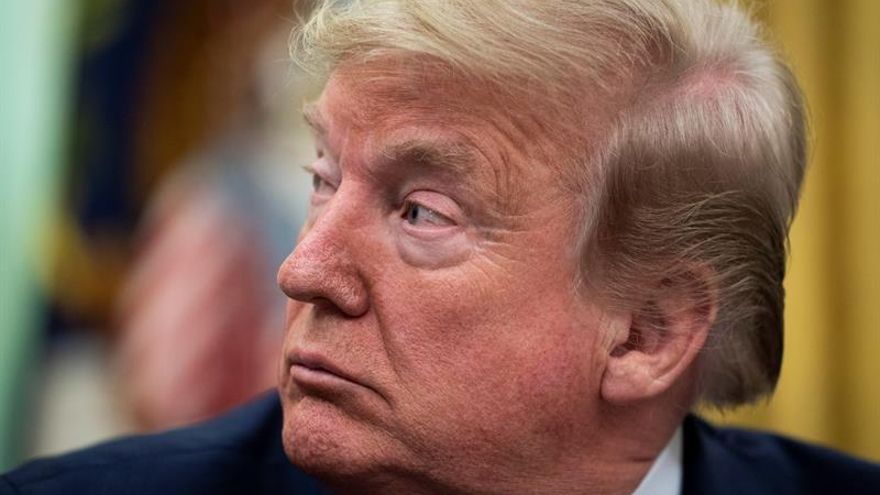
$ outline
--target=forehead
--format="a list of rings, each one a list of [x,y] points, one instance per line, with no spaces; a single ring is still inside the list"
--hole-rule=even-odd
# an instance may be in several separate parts
[[[375,128],[377,123],[389,122],[392,127],[407,121],[428,124],[438,121],[451,125],[463,127],[488,123],[503,128],[515,122],[518,109],[509,102],[504,102],[485,84],[474,83],[443,65],[413,58],[379,60],[366,63],[343,63],[334,70],[329,79],[319,105],[321,110],[334,112],[334,117],[345,119],[348,123],[361,128]]]
[[[369,167],[389,162],[388,157],[401,158],[409,163],[425,163],[442,164],[457,176],[473,178],[476,185],[493,191],[499,203],[521,203],[524,186],[538,179],[553,179],[560,175],[544,160],[536,159],[542,132],[529,109],[501,96],[489,86],[458,78],[447,69],[416,62],[387,62],[338,67],[331,76],[320,99],[304,108],[305,118],[346,165]]]
[[[317,135],[325,140],[337,153],[341,153],[352,140],[360,145],[357,152],[368,154],[372,151],[379,156],[367,161],[386,162],[407,159],[414,162],[441,163],[459,173],[471,172],[479,158],[480,151],[487,151],[486,141],[491,141],[488,123],[470,118],[467,112],[454,110],[430,97],[408,102],[401,98],[381,93],[381,88],[366,88],[360,81],[338,76],[330,80],[319,102],[304,105],[303,117]]]

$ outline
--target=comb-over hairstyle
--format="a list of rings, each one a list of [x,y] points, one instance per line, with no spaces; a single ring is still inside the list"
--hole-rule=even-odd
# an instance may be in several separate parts
[[[341,63],[365,63],[382,58],[419,57],[443,64],[453,73],[495,86],[512,97],[527,95],[532,104],[582,117],[602,102],[606,127],[601,133],[560,122],[559,158],[582,183],[579,190],[583,199],[582,238],[572,241],[583,252],[580,284],[615,306],[642,312],[669,291],[684,291],[697,304],[717,304],[717,312],[699,361],[701,398],[710,405],[725,406],[748,402],[773,391],[779,375],[783,343],[783,289],[788,229],[796,207],[805,166],[805,123],[800,93],[792,74],[768,46],[756,25],[738,7],[706,0],[355,0],[321,2],[293,39],[294,58],[307,68],[326,76]]]

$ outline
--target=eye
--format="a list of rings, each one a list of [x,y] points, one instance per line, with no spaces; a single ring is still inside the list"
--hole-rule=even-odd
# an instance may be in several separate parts
[[[312,179],[313,192],[318,193],[323,193],[327,192],[332,193],[335,189],[326,181],[316,174],[313,174]]]
[[[455,225],[453,221],[438,212],[413,201],[407,201],[404,205],[402,216],[408,224],[415,226],[438,227]]]
[[[327,180],[311,166],[305,166],[304,168],[312,177],[312,183],[313,197],[324,197],[332,195],[336,190],[336,186]]]

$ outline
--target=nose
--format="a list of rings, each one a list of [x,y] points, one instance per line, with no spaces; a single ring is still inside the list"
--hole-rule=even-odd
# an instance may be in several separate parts
[[[291,299],[322,306],[331,306],[349,317],[358,317],[367,312],[369,305],[367,286],[357,264],[358,254],[356,250],[365,248],[351,238],[352,230],[349,223],[328,211],[323,215],[305,232],[297,246],[282,264],[278,273],[278,283],[282,291]]]

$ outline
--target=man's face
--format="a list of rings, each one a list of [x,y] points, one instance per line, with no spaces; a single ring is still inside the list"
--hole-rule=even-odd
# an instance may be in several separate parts
[[[362,67],[335,71],[318,103],[306,113],[316,130],[317,158],[310,166],[315,175],[310,214],[299,243],[279,271],[279,284],[290,297],[279,387],[284,409],[284,440],[287,453],[296,464],[320,477],[377,482],[397,477],[440,483],[495,485],[494,471],[530,476],[530,471],[562,464],[593,439],[600,376],[604,360],[600,345],[604,315],[573,288],[579,258],[574,246],[577,207],[553,166],[535,161],[522,150],[532,149],[538,132],[526,121],[513,123],[483,96],[436,78],[385,70],[380,78]]]

